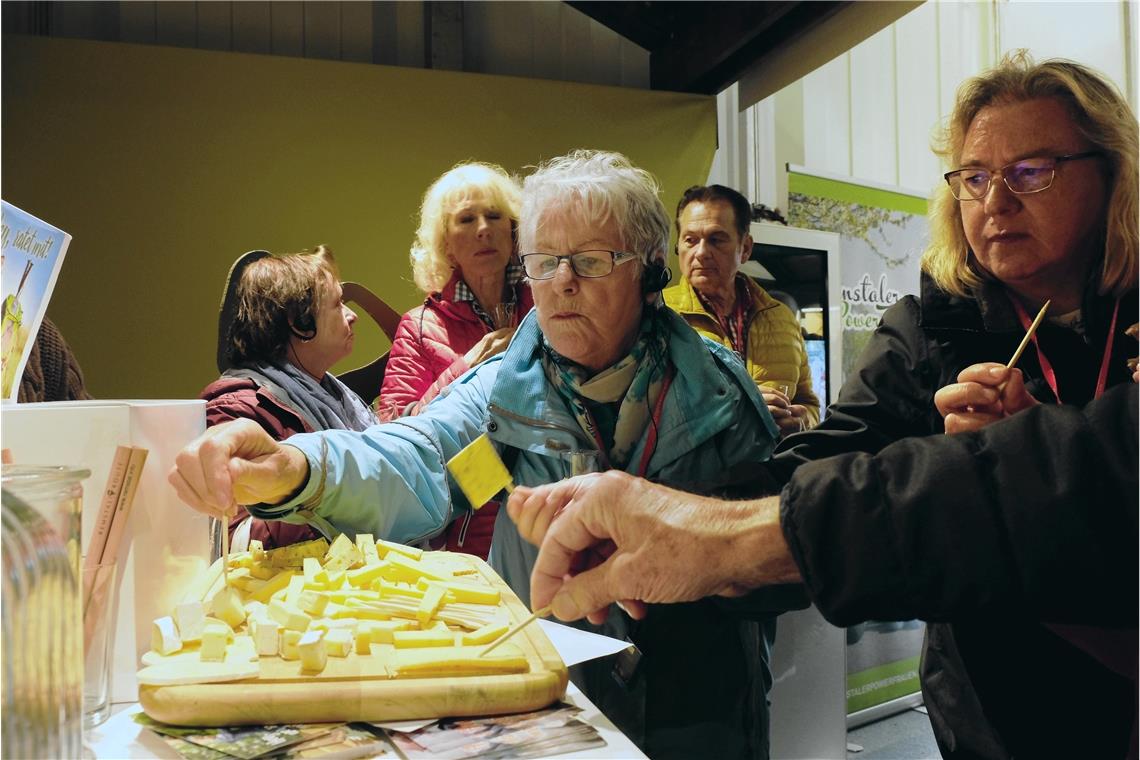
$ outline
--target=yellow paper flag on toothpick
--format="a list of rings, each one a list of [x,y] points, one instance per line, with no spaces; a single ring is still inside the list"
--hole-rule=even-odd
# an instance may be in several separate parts
[[[482,434],[447,462],[447,467],[473,508],[477,510],[504,488],[509,494],[514,488],[512,478],[487,435]]]

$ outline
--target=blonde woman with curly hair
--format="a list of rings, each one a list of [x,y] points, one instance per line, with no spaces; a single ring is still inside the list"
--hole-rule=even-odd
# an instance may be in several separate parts
[[[948,170],[931,206],[932,240],[924,255],[920,297],[909,296],[885,312],[880,325],[820,427],[789,439],[772,463],[782,481],[801,463],[849,452],[875,453],[900,438],[975,430],[1041,403],[1083,406],[1114,385],[1132,382],[1127,360],[1136,355],[1136,341],[1125,332],[1137,320],[1137,121],[1122,95],[1098,73],[1068,60],[1036,62],[1022,52],[1005,57],[997,67],[965,82],[936,148]],[[1131,606],[1132,624],[1110,630],[1041,624],[1040,620],[1104,619],[1108,611],[1087,608],[1077,581],[1025,613],[1001,603],[1002,596],[951,576],[942,578],[946,600],[975,600],[977,614],[928,627],[921,669],[924,697],[943,756],[948,758],[1115,757],[1135,756],[1136,595],[1121,585],[1121,604]],[[1031,574],[1020,587],[1036,587],[1043,551],[1066,552],[1067,536],[1052,523],[1039,522],[1028,508],[1023,520],[993,514],[1011,558],[1011,575]],[[959,529],[940,535],[948,553],[960,548],[963,563],[992,550],[979,538],[984,529],[964,521]],[[990,482],[994,503],[1014,489],[1032,506],[1043,481],[1036,467],[1016,479]],[[913,535],[916,526],[895,515],[885,515],[884,547],[862,547],[861,552],[889,554],[895,537]],[[1051,302],[1047,315],[1013,369],[1005,367],[1046,300]],[[1060,482],[1077,486],[1075,462],[1040,460]],[[1092,520],[1101,520],[1097,483],[1081,484]],[[907,572],[923,575],[938,571],[927,556],[915,556]],[[937,463],[908,474],[916,483],[939,476]],[[856,602],[840,591],[838,602]]]
[[[477,364],[505,349],[522,317],[531,309],[533,303],[517,258],[515,241],[521,195],[517,184],[500,166],[470,161],[457,165],[438,178],[425,192],[420,211],[420,223],[410,253],[414,282],[426,294],[423,304],[406,313],[400,321],[388,361],[378,404],[378,417],[383,421],[418,412],[452,381]],[[436,542],[442,546],[486,557],[498,504],[493,502],[453,524]]]

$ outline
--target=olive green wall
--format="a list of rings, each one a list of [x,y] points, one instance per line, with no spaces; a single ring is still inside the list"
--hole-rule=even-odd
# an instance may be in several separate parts
[[[214,365],[217,310],[225,274],[235,257],[246,250],[297,251],[322,242],[332,246],[345,278],[364,282],[401,312],[419,301],[406,261],[420,197],[433,178],[465,158],[497,162],[512,172],[579,147],[618,150],[657,175],[664,187],[663,200],[670,210],[685,187],[705,180],[715,148],[714,98],[526,79],[148,46],[4,35],[2,55],[2,192],[4,199],[74,235],[48,311],[73,346],[94,396],[105,398],[192,397],[217,374]],[[387,340],[372,326],[360,329],[356,353],[336,369],[344,369],[387,349]]]

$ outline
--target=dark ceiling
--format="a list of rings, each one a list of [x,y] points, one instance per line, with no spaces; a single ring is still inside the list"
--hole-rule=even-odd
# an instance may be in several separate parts
[[[717,2],[673,2],[658,0],[615,2],[590,0],[567,3],[573,7],[650,52],[651,89],[713,95],[740,79],[742,73],[773,50],[793,43],[806,32],[852,3],[827,1]]]

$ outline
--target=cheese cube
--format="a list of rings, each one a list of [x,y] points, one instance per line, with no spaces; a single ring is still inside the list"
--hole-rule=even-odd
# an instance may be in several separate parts
[[[268,608],[266,604],[256,600],[247,602],[244,606],[248,620],[263,620],[268,619]]]
[[[269,580],[265,586],[250,594],[250,599],[264,603],[268,603],[272,596],[281,590],[286,588],[294,576],[294,573],[290,570],[281,570]]]
[[[471,583],[463,582],[430,581],[425,579],[420,579],[416,586],[425,591],[433,585],[441,586],[453,597],[455,602],[477,604],[498,605],[501,599],[499,590],[489,586],[477,586]]]
[[[204,662],[221,662],[225,660],[226,647],[229,639],[229,633],[228,629],[215,625],[207,625],[203,631],[200,652],[200,659]]]
[[[324,566],[325,570],[330,573],[343,571],[355,565],[363,564],[361,554],[345,534],[341,534],[334,541],[325,557]]]
[[[281,632],[281,638],[279,644],[279,654],[281,658],[288,660],[297,660],[300,656],[298,646],[303,635],[300,631],[283,629]]]
[[[206,620],[204,605],[199,601],[191,601],[178,604],[175,608],[173,617],[179,632],[179,636],[183,642],[200,641],[204,629]]]
[[[280,571],[279,569],[267,564],[254,564],[249,569],[251,576],[256,579],[261,580],[269,580],[275,577]]]
[[[361,655],[371,655],[372,631],[370,621],[362,621],[357,627],[354,634],[355,650],[356,654]]]
[[[311,590],[305,590],[300,595],[297,602],[297,607],[302,611],[312,616],[316,617],[323,614],[330,601],[328,594]]]
[[[248,546],[248,550],[254,563],[260,563],[264,561],[266,556],[262,541],[255,539],[250,539]]]
[[[320,672],[326,667],[328,654],[323,640],[326,636],[325,632],[318,630],[314,630],[304,633],[298,643],[297,647],[303,671]]]
[[[445,591],[441,586],[431,586],[425,593],[421,600],[416,614],[421,626],[426,628],[442,604]]]
[[[347,657],[352,650],[353,646],[353,636],[351,630],[341,629],[333,629],[327,631],[324,636],[325,649],[328,655],[336,657]]]
[[[392,552],[417,560],[421,559],[423,554],[423,550],[418,548],[404,545],[380,539],[376,539],[374,544],[378,553],[381,558],[387,558],[387,555]]]
[[[269,605],[269,614],[272,619],[279,623],[287,630],[304,631],[310,627],[311,617],[293,606],[274,600]]]
[[[359,588],[367,588],[375,579],[379,578],[384,569],[385,565],[383,561],[377,560],[377,562],[372,564],[367,564],[360,568],[347,571],[347,580],[350,585]]]
[[[314,557],[305,557],[303,560],[303,575],[307,584],[317,582],[317,576],[323,570],[318,559]],[[326,574],[325,579],[328,579]]]
[[[356,535],[356,546],[361,555],[366,567],[380,562],[380,560],[373,536],[370,534],[361,533]]]
[[[413,622],[409,620],[397,619],[399,620],[385,620],[367,621],[370,625],[371,643],[383,643],[390,644],[394,643],[393,634],[398,631],[405,631],[412,628]]]
[[[241,597],[238,591],[232,587],[223,586],[211,600],[211,606],[213,615],[227,623],[231,628],[235,628],[244,622],[246,616]]]
[[[151,648],[162,655],[168,655],[178,651],[182,648],[182,641],[177,630],[174,619],[170,616],[154,619],[152,626],[152,635]]]
[[[305,577],[302,575],[295,575],[289,581],[286,592],[286,602],[294,606],[299,601],[300,595],[304,590],[305,582]]]
[[[461,643],[464,645],[478,645],[490,643],[509,630],[509,626],[504,623],[499,623],[495,622],[484,626],[472,632],[462,634]]]
[[[253,638],[258,655],[271,656],[279,653],[281,626],[276,621],[268,620],[255,620],[253,624]]]

